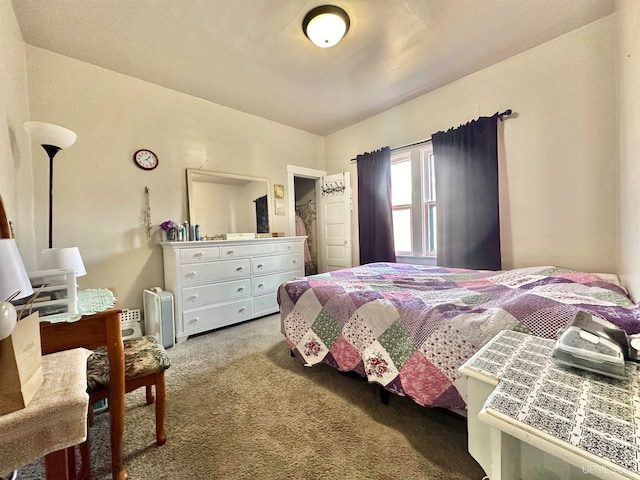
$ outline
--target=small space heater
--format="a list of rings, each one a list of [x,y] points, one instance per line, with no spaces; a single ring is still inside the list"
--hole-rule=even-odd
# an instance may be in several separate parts
[[[175,337],[174,314],[174,307],[173,296],[171,292],[165,291],[158,287],[143,290],[144,323],[145,325],[145,334],[156,336],[160,341],[165,349],[174,346]]]

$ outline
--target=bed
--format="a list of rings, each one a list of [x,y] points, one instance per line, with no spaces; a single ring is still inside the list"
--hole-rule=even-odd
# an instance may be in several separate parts
[[[309,276],[282,284],[278,291],[282,329],[292,353],[308,366],[324,363],[345,372],[355,372],[391,392],[408,397],[420,405],[460,410],[465,408],[465,389],[458,368],[480,348],[502,330],[508,329],[554,339],[557,332],[580,310],[591,312],[621,327],[629,334],[640,333],[640,314],[615,275],[599,275],[550,266],[534,267],[500,271],[485,271],[389,263],[373,263],[362,266]]]

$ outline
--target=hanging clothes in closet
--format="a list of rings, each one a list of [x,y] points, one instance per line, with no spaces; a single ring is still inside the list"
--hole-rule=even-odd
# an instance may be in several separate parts
[[[304,222],[300,216],[296,213],[295,222],[296,236],[307,236],[306,228]],[[305,238],[304,245],[304,254],[305,270],[310,267],[314,267],[313,261],[311,255],[307,240]]]

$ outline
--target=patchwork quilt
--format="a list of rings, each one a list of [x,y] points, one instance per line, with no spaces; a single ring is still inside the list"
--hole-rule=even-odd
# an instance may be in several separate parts
[[[534,267],[500,271],[484,271],[389,263],[374,263],[306,277],[281,284],[278,291],[283,332],[292,351],[308,366],[324,362],[342,371],[354,371],[394,393],[410,397],[420,405],[464,410],[466,395],[458,368],[501,330],[507,329],[555,339],[558,330],[562,328],[581,310],[597,315],[621,327],[629,334],[640,333],[640,314],[623,287],[597,275],[552,266]]]

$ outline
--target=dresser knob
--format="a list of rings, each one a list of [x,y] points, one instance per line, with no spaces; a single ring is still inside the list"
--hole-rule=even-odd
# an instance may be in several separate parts
[[[292,262],[294,265],[298,263],[296,259],[295,258]]]
[[[235,250],[233,249],[229,249],[231,250],[228,250],[227,254],[230,255],[234,254],[235,252]]]
[[[190,296],[189,299],[190,300],[195,300],[199,297],[198,296],[197,294],[194,294]]]
[[[243,313],[246,309],[247,308],[243,306],[243,308],[242,306],[239,310],[239,313]]]
[[[258,288],[263,288],[264,287],[264,283],[260,283],[259,285],[258,283]]]
[[[292,248],[291,244],[290,246],[289,244],[287,247],[288,250],[291,250]]]
[[[237,270],[238,272],[243,270],[243,266],[239,266],[236,268],[236,272]]]
[[[197,272],[196,271],[192,271],[188,273],[187,276],[191,277],[191,278],[195,277]]]
[[[244,288],[244,286],[240,286],[238,289],[238,292],[240,292],[244,291],[245,286]]]
[[[194,254],[195,257],[200,257],[204,256],[204,253],[201,251]]]
[[[263,264],[258,264],[257,267],[258,269],[262,269],[263,268]]]
[[[195,324],[199,321],[199,317],[193,317],[195,318],[191,319],[189,323],[194,324]]]

